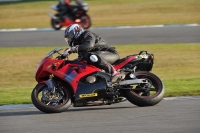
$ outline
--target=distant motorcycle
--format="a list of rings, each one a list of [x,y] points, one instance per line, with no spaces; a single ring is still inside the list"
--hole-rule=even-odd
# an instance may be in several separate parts
[[[51,23],[52,27],[56,30],[60,30],[63,26],[69,26],[71,24],[75,24],[75,23],[80,25],[85,29],[87,29],[91,27],[91,21],[90,17],[87,13],[88,9],[88,6],[85,2],[84,4],[80,6],[81,5],[71,5],[72,8],[74,12],[66,15],[67,16],[61,16],[60,11],[58,7],[58,4],[50,6],[50,8],[58,12],[54,15],[52,13],[48,13],[48,14],[51,18]]]
[[[58,113],[62,112],[66,110],[72,105],[75,107],[92,106],[109,105],[125,101],[126,100],[140,107],[147,106],[152,106],[157,104],[163,99],[164,93],[164,86],[160,78],[154,74],[149,72],[152,68],[153,65],[154,55],[149,53],[146,51],[142,51],[138,54],[130,55],[124,58],[120,59],[113,64],[114,67],[124,73],[124,78],[114,83],[111,82],[111,75],[100,69],[92,65],[86,63],[83,58],[79,58],[74,60],[64,60],[59,57],[53,58],[53,53],[59,55],[59,53],[63,49],[60,48],[50,51],[39,64],[37,68],[35,78],[38,83],[32,92],[31,99],[36,108],[43,112],[48,113]]]

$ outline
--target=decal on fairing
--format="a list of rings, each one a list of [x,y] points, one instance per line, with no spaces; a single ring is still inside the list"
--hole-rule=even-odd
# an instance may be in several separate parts
[[[99,95],[96,93],[91,93],[89,94],[80,94],[79,97],[81,98],[90,97],[94,97]]]
[[[66,72],[66,76],[65,74],[64,79],[65,79],[70,82],[72,82],[74,78],[78,75],[74,70],[73,68],[69,68]]]

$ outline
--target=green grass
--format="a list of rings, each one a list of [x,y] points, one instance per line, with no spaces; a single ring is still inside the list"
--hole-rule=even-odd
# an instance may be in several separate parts
[[[144,25],[171,24],[177,24],[200,23],[200,7],[199,9],[200,1],[198,0],[177,0],[179,1],[171,0],[85,0],[85,2],[89,4],[89,10],[88,14],[92,17],[92,27],[107,26],[118,26],[133,25],[131,26]],[[133,45],[127,45],[115,46],[119,52],[121,57],[131,54],[137,53],[141,50],[147,50],[155,54],[155,64],[152,72],[159,76],[162,79],[166,89],[165,97],[172,96],[200,95],[200,68],[199,70],[200,63],[199,56],[200,44],[162,44],[140,45],[135,44]],[[54,47],[25,47],[23,48],[0,48],[0,56],[1,60],[0,65],[0,105],[8,104],[31,103],[30,94],[32,90],[37,83],[34,78],[35,70],[42,57]],[[50,23],[50,19],[47,14],[47,12],[55,13],[48,7],[57,3],[57,0],[23,0],[19,2],[0,2],[0,29],[25,28],[44,28],[51,27]],[[74,58],[77,55],[75,55],[70,58]]]
[[[200,7],[199,9],[200,1],[198,0],[139,0],[84,0],[89,6],[89,10],[88,14],[91,16],[92,22],[92,27],[107,26],[123,26],[130,25],[132,26],[143,25],[172,24],[181,24],[200,23]],[[49,8],[52,4],[57,4],[59,0],[24,0],[21,2],[16,2],[0,3],[0,29],[23,28],[44,28],[51,27],[50,22],[50,18],[46,13],[49,12],[56,13]]]
[[[161,78],[165,86],[166,92],[164,97],[175,96],[193,96],[200,95],[200,68],[199,70],[200,63],[199,56],[200,44],[149,44],[145,45],[137,44],[132,45],[117,45],[116,48],[119,53],[121,58],[131,54],[139,53],[140,50],[146,50],[155,54],[155,63],[152,72],[157,75]],[[51,50],[56,47],[24,47],[20,48],[0,48],[0,56],[1,60],[0,65],[0,77],[1,81],[0,88],[0,105],[8,104],[12,104],[31,103],[30,95],[32,90],[37,83],[34,78],[36,68],[41,59]],[[74,59],[77,55],[75,54],[70,56],[70,59]]]

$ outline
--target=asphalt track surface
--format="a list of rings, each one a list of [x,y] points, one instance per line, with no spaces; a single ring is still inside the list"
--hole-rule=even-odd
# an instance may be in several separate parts
[[[75,108],[71,106],[66,112],[54,114],[46,114],[36,109],[33,105],[20,108],[0,108],[0,133],[53,133],[57,132],[64,133],[118,133],[200,133],[200,96],[196,97],[184,97],[163,99],[159,104],[151,107],[137,107],[128,102],[125,102],[108,106],[83,107]],[[123,28],[115,29],[111,28],[99,29],[90,29],[99,34],[108,41],[111,45],[118,44],[132,44],[139,43],[143,44],[154,43],[200,43],[200,26],[188,27],[182,26],[180,27],[160,27],[138,28]],[[0,47],[11,47],[34,46],[61,46],[66,45],[63,38],[63,31],[54,31],[51,30],[47,31],[31,31],[9,32],[0,32]]]
[[[159,27],[145,27],[123,28],[91,28],[90,30],[98,34],[104,38],[110,45],[125,44],[142,44],[163,43],[199,43],[200,41],[200,26],[175,26],[161,27],[157,26]],[[36,31],[20,31],[0,32],[0,47],[16,47],[37,46],[64,46],[67,44],[64,40],[64,31],[62,30],[57,31],[51,30],[38,30]]]
[[[184,97],[182,98],[170,99],[166,99],[162,100],[159,104],[151,107],[139,107],[135,106],[128,102],[125,102],[117,104],[103,106],[83,107],[70,107],[66,112],[53,114],[46,114],[41,112],[34,107],[30,108],[16,109],[0,109],[0,132],[3,133],[200,133],[200,97]]]

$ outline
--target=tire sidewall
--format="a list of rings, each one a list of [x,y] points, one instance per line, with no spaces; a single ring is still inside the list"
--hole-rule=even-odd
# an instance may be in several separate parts
[[[148,72],[145,71],[135,72],[136,77],[140,75],[147,75],[154,79],[155,79],[158,84],[158,87],[161,89],[154,95],[149,97],[141,96],[140,96],[133,91],[131,90],[124,90],[124,94],[128,101],[131,102],[131,103],[141,107],[146,106],[152,106],[157,104],[163,99],[165,91],[164,86],[162,82],[159,77],[158,78],[155,74]]]
[[[61,105],[57,106],[48,106],[43,103],[42,102],[38,100],[37,95],[37,93],[41,88],[46,87],[47,87],[46,84],[37,84],[35,88],[33,90],[31,96],[32,102],[35,106],[38,109],[43,112],[48,113],[60,113],[68,109],[71,105],[71,97],[70,93],[67,89],[63,90],[67,92],[66,93],[68,94],[68,101]]]

